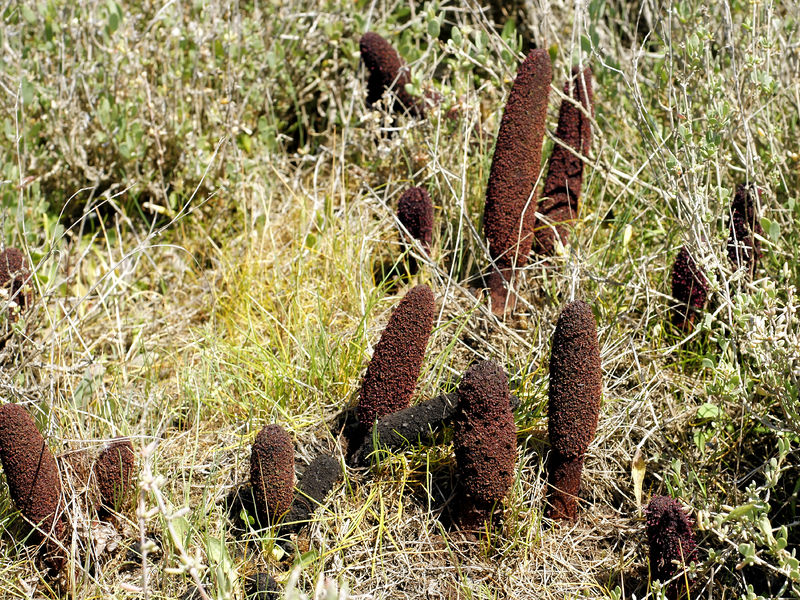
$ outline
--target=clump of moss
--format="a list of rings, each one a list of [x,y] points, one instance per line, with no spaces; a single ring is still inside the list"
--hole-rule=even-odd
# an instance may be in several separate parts
[[[22,311],[32,306],[33,294],[31,280],[31,275],[26,257],[19,249],[11,247],[0,252],[0,288],[4,289],[7,295],[6,302],[14,302]]]
[[[647,528],[651,577],[664,582],[683,572],[685,566],[697,558],[697,546],[691,521],[676,500],[668,496],[654,496],[646,508]],[[688,597],[689,587],[684,577],[679,577],[666,588],[668,597],[673,599]]]
[[[131,497],[133,489],[133,478],[135,467],[135,456],[131,440],[124,438],[113,441],[99,454],[94,467],[94,471],[101,502],[101,509],[106,510],[119,510],[124,507],[127,502]]]
[[[532,246],[536,207],[535,185],[539,172],[550,83],[552,79],[552,66],[547,50],[532,50],[520,66],[508,98],[499,128],[487,187],[484,214],[484,232],[488,242],[490,254],[498,268],[490,271],[489,282],[493,311],[500,314],[505,311],[506,283],[515,268],[525,266]]]
[[[746,268],[750,276],[753,276],[762,257],[761,242],[756,236],[763,236],[764,232],[760,224],[757,209],[757,201],[761,196],[761,190],[754,185],[740,184],[737,188],[731,207],[729,227],[730,232],[727,247],[728,256],[735,269]]]
[[[253,493],[257,518],[262,526],[276,523],[289,509],[292,503],[295,478],[294,471],[294,448],[290,436],[280,425],[273,424],[263,427],[258,433],[252,446],[250,464],[250,477]]]
[[[671,281],[672,295],[678,303],[673,309],[673,323],[681,329],[687,331],[691,330],[697,317],[706,305],[708,299],[709,285],[705,275],[695,262],[688,249],[684,245],[677,255],[673,265]]]
[[[458,481],[465,498],[459,509],[458,520],[461,526],[466,529],[481,528],[490,517],[494,506],[504,500],[513,483],[516,458],[516,429],[511,411],[508,379],[502,368],[492,361],[484,361],[474,365],[467,370],[458,388],[459,405],[454,421],[454,444]]]
[[[568,238],[568,224],[578,217],[583,174],[583,161],[580,156],[588,156],[591,144],[591,124],[590,117],[594,112],[594,101],[591,81],[592,73],[588,66],[582,71],[574,66],[571,79],[564,84],[564,93],[569,99],[563,100],[560,107],[558,124],[555,136],[556,142],[549,160],[548,172],[543,189],[543,197],[537,212],[545,218],[538,222],[535,229],[535,252],[546,255],[553,255],[557,236],[564,245]]]
[[[435,302],[432,290],[427,285],[417,285],[409,291],[393,312],[370,361],[361,387],[359,403],[356,412],[359,421],[363,427],[370,427],[375,420],[408,406],[415,390],[435,316]]]
[[[574,519],[577,515],[577,495],[580,489],[584,455],[595,434],[599,415],[602,390],[602,374],[595,319],[589,305],[580,299],[567,304],[562,311],[553,335],[551,352],[548,413],[548,430],[551,447],[548,463],[548,516],[554,519]]]
[[[308,466],[299,482],[297,492],[294,497],[292,505],[284,520],[285,524],[283,528],[286,531],[296,531],[302,528],[310,519],[316,509],[320,505],[331,490],[341,478],[342,470],[339,461],[330,454],[320,454]]]
[[[411,187],[403,193],[399,201],[397,215],[401,223],[414,240],[418,240],[423,249],[428,252],[432,243],[433,225],[433,205],[430,196],[424,187]],[[417,259],[410,255],[408,262],[410,274],[415,274],[418,270]]]
[[[387,90],[391,90],[395,97],[392,107],[395,112],[406,112],[415,117],[424,117],[424,109],[421,103],[408,93],[404,87],[410,82],[408,73],[395,49],[379,34],[372,32],[367,32],[361,37],[359,45],[362,59],[369,73],[367,85],[367,104],[371,105],[379,101]]]
[[[63,567],[66,557],[59,545],[66,536],[66,521],[63,514],[61,483],[56,462],[45,441],[27,410],[17,404],[6,404],[0,408],[0,456],[12,500],[24,518],[36,528],[32,538],[37,543],[46,538],[46,563],[57,570]]]

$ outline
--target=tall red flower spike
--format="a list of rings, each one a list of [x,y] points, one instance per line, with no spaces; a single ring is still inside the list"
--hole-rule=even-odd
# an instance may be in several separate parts
[[[483,227],[488,242],[490,255],[498,267],[490,269],[489,282],[493,311],[501,315],[505,310],[507,290],[506,284],[515,269],[526,265],[533,241],[536,207],[535,185],[541,166],[541,156],[549,91],[552,75],[551,61],[546,50],[533,50],[519,67],[500,124],[487,188]]]

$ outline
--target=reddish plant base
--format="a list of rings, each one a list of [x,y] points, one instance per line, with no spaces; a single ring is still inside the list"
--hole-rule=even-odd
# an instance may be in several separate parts
[[[548,501],[549,505],[546,514],[550,519],[568,519],[573,520],[577,517],[578,507],[577,499],[581,484],[581,477],[584,459],[582,455],[575,457],[565,457],[553,449],[548,458]]]

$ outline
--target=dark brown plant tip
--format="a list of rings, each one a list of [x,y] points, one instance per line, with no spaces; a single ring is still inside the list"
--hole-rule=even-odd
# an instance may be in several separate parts
[[[764,233],[760,223],[757,207],[758,201],[761,197],[761,190],[754,185],[739,184],[731,205],[729,225],[729,237],[727,245],[728,256],[735,269],[746,268],[751,278],[754,274],[762,257],[761,243],[757,236],[763,237]]]
[[[588,66],[583,71],[574,66],[571,79],[564,84],[564,93],[569,99],[561,102],[555,144],[549,162],[548,171],[543,190],[543,198],[538,207],[538,212],[543,218],[536,223],[534,249],[538,254],[553,256],[557,237],[565,246],[569,233],[569,225],[578,218],[583,175],[583,157],[588,156],[591,145],[591,121],[589,115],[594,115],[594,100],[591,80],[592,72]]]
[[[672,315],[673,324],[684,331],[691,331],[698,315],[705,307],[708,299],[709,285],[705,275],[695,262],[688,249],[684,245],[677,255],[673,265],[671,280],[672,297],[677,301],[677,305],[673,308]]]
[[[33,298],[33,288],[30,271],[26,257],[19,249],[11,247],[0,252],[0,287],[6,296],[2,304],[12,308],[12,314],[17,313],[16,307],[23,311],[32,306]]]
[[[425,252],[429,252],[432,241],[433,227],[433,205],[430,196],[424,187],[412,187],[404,192],[399,201],[397,215],[400,222],[414,240],[418,240]],[[413,276],[418,270],[418,264],[415,257],[410,256],[408,260],[409,271]],[[410,245],[410,239],[405,241]]]
[[[516,428],[511,411],[510,396],[507,376],[501,367],[492,361],[483,361],[472,366],[465,373],[458,389],[458,408],[454,420],[454,445],[458,482],[464,497],[458,508],[458,521],[463,529],[479,529],[491,516],[493,508],[504,500],[513,484],[516,459]]]
[[[335,457],[329,454],[320,454],[308,466],[298,484],[298,488],[291,507],[284,520],[283,531],[294,532],[299,530],[308,523],[316,509],[342,477],[342,469],[340,463]]]
[[[121,511],[133,496],[133,478],[135,470],[135,456],[131,440],[123,438],[112,441],[99,455],[95,463],[94,471],[103,511]]]
[[[67,558],[60,544],[66,538],[67,524],[64,516],[60,477],[55,459],[27,410],[17,404],[5,404],[0,409],[0,456],[12,500],[22,515],[35,529],[31,537],[35,544],[45,540],[45,563],[55,570],[62,568]]]
[[[407,112],[414,117],[424,117],[424,109],[422,103],[409,94],[404,87],[410,82],[408,72],[395,49],[379,34],[372,32],[367,32],[361,37],[359,45],[362,59],[369,73],[367,85],[367,104],[371,105],[379,101],[387,90],[391,90],[395,97],[392,108],[395,112]]]
[[[533,50],[520,66],[508,98],[499,128],[487,187],[483,226],[492,260],[501,271],[521,267],[526,264],[531,249],[537,204],[534,187],[541,165],[541,154],[552,69],[547,50]],[[505,296],[505,291],[491,286],[493,300]],[[490,277],[489,286],[503,285],[503,278]],[[494,307],[495,313],[502,313],[504,307]]]
[[[551,447],[548,463],[548,476],[550,484],[548,491],[548,516],[555,519],[574,518],[577,514],[576,496],[579,491],[584,453],[594,438],[599,416],[602,388],[602,372],[595,320],[589,305],[580,299],[566,305],[559,317],[552,341],[548,407],[548,430]]]
[[[250,477],[255,504],[256,517],[262,527],[276,523],[289,509],[292,503],[295,479],[294,470],[294,446],[288,434],[280,425],[273,424],[263,427],[258,433],[252,446],[250,464]]]
[[[646,508],[647,532],[649,548],[650,571],[652,579],[666,582],[678,574],[683,574],[685,567],[697,558],[697,545],[693,530],[693,523],[676,500],[668,496],[654,496]],[[667,596],[672,600],[689,597],[690,585],[688,591],[686,577],[680,576],[668,585]]]
[[[356,411],[357,417],[363,427],[371,427],[375,420],[409,406],[416,386],[435,317],[435,302],[433,293],[427,285],[417,285],[409,291],[393,312],[381,336],[365,374]]]

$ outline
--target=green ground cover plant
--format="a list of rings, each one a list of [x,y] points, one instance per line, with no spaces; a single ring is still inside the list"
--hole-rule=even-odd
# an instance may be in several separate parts
[[[663,598],[671,589],[649,562],[645,508],[653,497],[671,496],[693,525],[698,552],[682,572],[694,598],[767,598],[800,596],[797,511],[800,432],[800,260],[800,67],[798,2],[605,0],[545,2],[255,1],[33,0],[0,6],[0,193],[2,248],[19,248],[32,275],[24,306],[10,304],[13,277],[0,285],[0,403],[22,405],[57,462],[68,534],[59,548],[69,557],[56,576],[37,563],[38,545],[24,534],[26,507],[9,489],[18,475],[0,475],[0,588],[8,598],[244,598],[262,583],[287,598]],[[517,438],[513,479],[496,526],[465,533],[453,522],[458,480],[451,424],[444,421],[422,441],[378,448],[363,466],[348,463],[344,443],[366,369],[394,308],[415,285],[427,285],[436,297],[433,324],[411,404],[454,393],[471,364],[490,359],[508,375]],[[513,314],[494,315],[481,286],[490,258],[482,222],[496,136],[517,68],[534,48],[546,51],[553,69],[538,190],[554,147],[563,87],[576,66],[592,68],[591,148],[577,156],[583,164],[580,210],[562,249],[516,262]],[[596,435],[584,453],[576,521],[553,522],[547,515],[549,345],[563,306],[584,299],[595,317],[603,383]],[[333,488],[324,494],[292,492],[308,500],[302,528],[261,523],[244,505],[232,516],[228,498],[249,482],[251,448],[260,429],[279,424],[292,441],[298,474],[324,455]],[[425,119],[394,113],[392,96],[367,104],[368,76],[358,44],[367,31],[383,36],[409,70],[402,91],[424,108]],[[132,498],[101,519],[96,502],[94,459],[117,438],[130,439],[135,456]],[[688,330],[673,323],[672,266],[684,247],[707,279],[708,297]],[[424,187],[433,201],[433,230],[424,253],[409,249],[397,211],[399,199],[411,186]],[[415,253],[416,274],[406,267],[409,252]],[[742,204],[735,192],[756,189]]]

